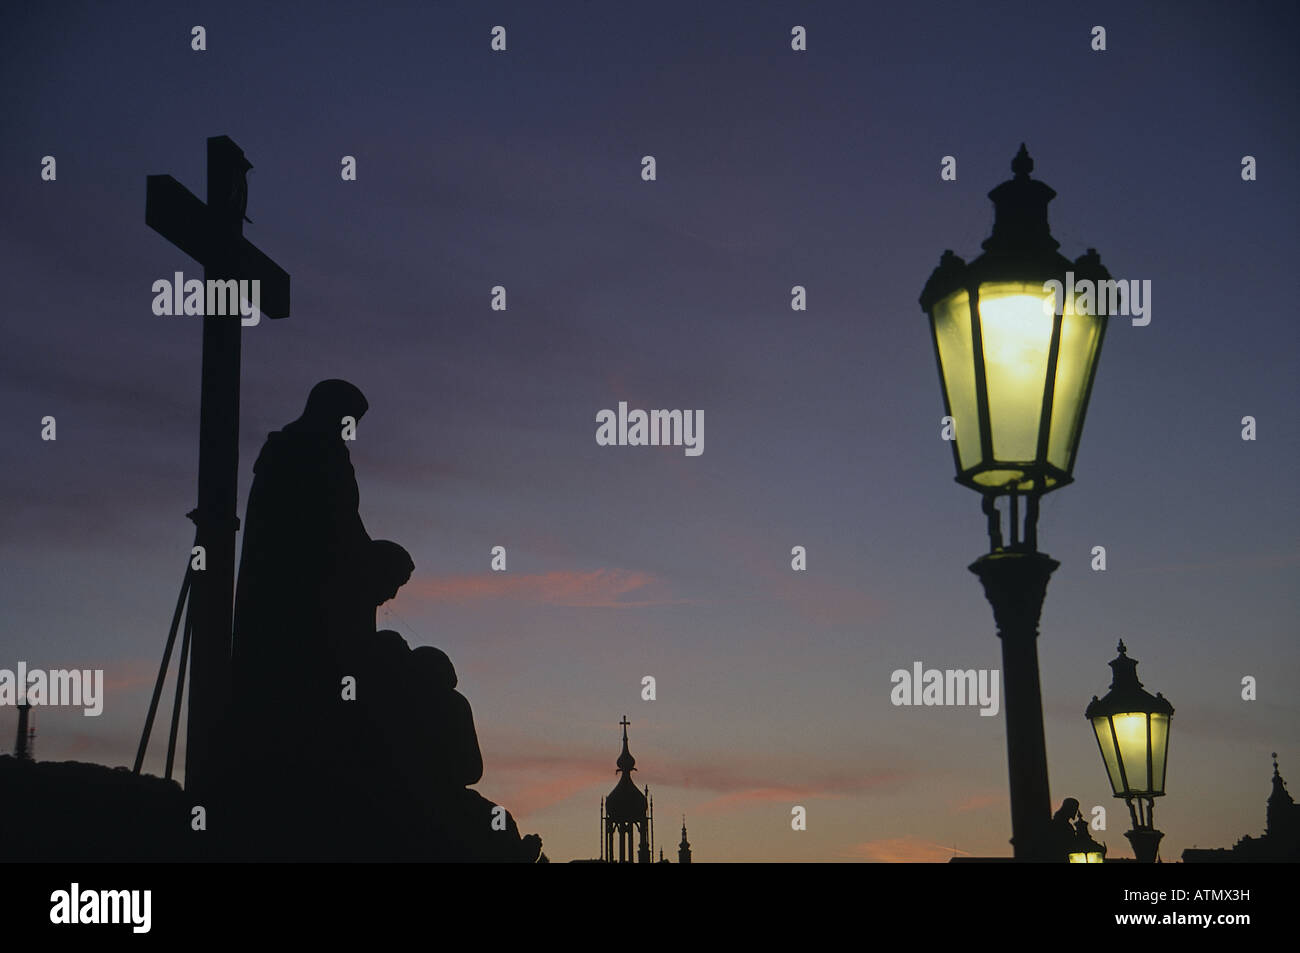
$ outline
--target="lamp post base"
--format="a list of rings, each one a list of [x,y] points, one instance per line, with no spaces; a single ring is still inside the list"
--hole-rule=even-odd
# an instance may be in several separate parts
[[[1163,832],[1151,828],[1131,830],[1125,833],[1125,837],[1130,841],[1137,861],[1143,863],[1154,863],[1158,861],[1159,845],[1163,837]]]

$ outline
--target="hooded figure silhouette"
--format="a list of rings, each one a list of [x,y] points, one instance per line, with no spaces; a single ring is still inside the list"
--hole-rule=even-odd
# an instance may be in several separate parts
[[[280,838],[292,856],[319,839],[321,822],[337,829],[348,815],[339,808],[356,803],[354,793],[370,766],[364,763],[366,729],[357,706],[349,704],[346,679],[353,678],[352,697],[361,691],[354,662],[359,641],[374,633],[376,551],[359,515],[359,492],[343,434],[345,416],[359,421],[369,407],[360,390],[344,380],[325,380],[313,387],[301,417],[269,436],[256,462],[247,506],[235,610],[232,677],[235,736],[230,754],[232,767],[244,777],[260,777],[265,785],[251,806],[267,823],[252,826]],[[393,593],[410,576],[406,574],[389,587]]]
[[[346,623],[355,622],[356,581],[364,576],[371,542],[359,515],[359,491],[342,432],[344,416],[359,420],[369,407],[358,388],[342,380],[325,380],[313,387],[302,415],[280,431],[270,434],[257,460],[246,512],[242,555],[237,590],[232,666],[236,701],[284,690],[289,669],[325,651],[336,656],[347,643]]]
[[[343,380],[326,380],[313,387],[301,417],[269,436],[256,462],[248,502],[237,590],[232,658],[233,706],[228,791],[237,856],[301,861],[414,859],[535,861],[540,853],[540,838],[522,835],[507,812],[502,830],[495,805],[467,786],[480,781],[483,765],[469,703],[456,689],[456,673],[446,653],[428,646],[411,651],[397,632],[376,632],[375,608],[395,595],[414,570],[409,553],[395,542],[370,540],[359,514],[359,491],[343,436],[345,416],[359,421],[369,406],[359,390]]]

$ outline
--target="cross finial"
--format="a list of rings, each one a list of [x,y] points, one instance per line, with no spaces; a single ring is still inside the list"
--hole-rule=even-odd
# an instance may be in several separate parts
[[[635,769],[635,760],[629,751],[628,744],[627,728],[630,723],[625,714],[619,723],[623,728],[622,747],[622,751],[616,763],[617,770],[623,772],[629,772]]]

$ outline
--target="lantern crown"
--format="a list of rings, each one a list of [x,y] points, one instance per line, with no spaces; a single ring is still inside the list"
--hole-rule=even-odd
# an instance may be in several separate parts
[[[1100,699],[1094,696],[1085,713],[1086,718],[1134,712],[1169,715],[1173,714],[1174,708],[1161,693],[1152,695],[1144,689],[1136,673],[1138,660],[1128,657],[1126,647],[1121,639],[1117,648],[1119,655],[1108,663],[1112,670],[1112,682],[1106,695]]]
[[[1057,193],[1043,182],[1030,178],[1034,163],[1023,143],[1011,164],[1013,176],[989,192],[995,211],[992,233],[982,244],[983,252],[969,263],[947,249],[923,288],[919,302],[929,318],[944,395],[946,438],[951,442],[958,482],[989,497],[1026,495],[1030,500],[1025,515],[1024,546],[1036,544],[1037,497],[1071,483],[1082,429],[1106,325],[1106,315],[1096,313],[1075,282],[1110,278],[1093,248],[1074,262],[1061,254],[1048,226],[1047,206]],[[990,541],[995,552],[1001,545],[990,515]],[[1017,527],[1012,527],[1012,547],[1019,546]],[[1018,520],[1013,501],[1012,524]]]
[[[1054,252],[1060,245],[1051,236],[1047,218],[1047,205],[1058,193],[1045,183],[1028,177],[1035,166],[1023,142],[1011,165],[1014,177],[991,190],[988,194],[995,206],[995,217],[992,235],[981,244],[988,252]]]

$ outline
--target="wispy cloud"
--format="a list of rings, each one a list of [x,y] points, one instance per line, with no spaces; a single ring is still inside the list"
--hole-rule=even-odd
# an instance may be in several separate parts
[[[771,773],[713,762],[688,764],[670,762],[663,767],[663,783],[718,792],[719,796],[693,809],[701,813],[720,812],[746,805],[779,802],[791,804],[818,799],[840,799],[892,789],[908,778],[907,772],[895,769],[849,774],[814,766],[798,772],[798,780],[791,778],[789,769]]]
[[[818,799],[837,799],[845,797],[846,794],[823,790],[812,787],[778,787],[752,788],[727,794],[699,805],[694,811],[702,814],[715,813],[750,804],[775,802],[793,805],[803,801]]]
[[[970,856],[970,852],[918,839],[910,835],[901,837],[877,839],[853,845],[840,856],[872,862],[883,862],[940,863],[949,861],[953,856]]]
[[[524,818],[601,784],[612,787],[614,775],[608,758],[549,752],[527,753],[488,754],[484,783],[506,804],[517,818]]]
[[[961,814],[979,810],[989,807],[1003,805],[1008,801],[1005,793],[984,793],[967,796],[950,804],[950,810],[956,814]]]
[[[678,604],[668,593],[666,584],[654,575],[643,571],[619,569],[599,569],[590,571],[557,571],[539,574],[492,573],[414,578],[402,591],[403,597],[435,603],[465,603],[483,601],[509,601],[568,607],[625,608]]]
[[[732,763],[667,759],[655,765],[654,786],[668,786],[715,793],[715,797],[692,808],[693,813],[716,814],[744,806],[846,798],[893,789],[911,777],[905,771],[894,769],[857,774],[807,767],[795,783],[784,769],[778,773]],[[484,780],[494,786],[499,783],[510,790],[509,796],[502,792],[503,801],[520,815],[543,809],[593,787],[612,788],[616,778],[609,751],[575,752],[556,750],[528,752],[497,752],[486,755],[489,777]]]

